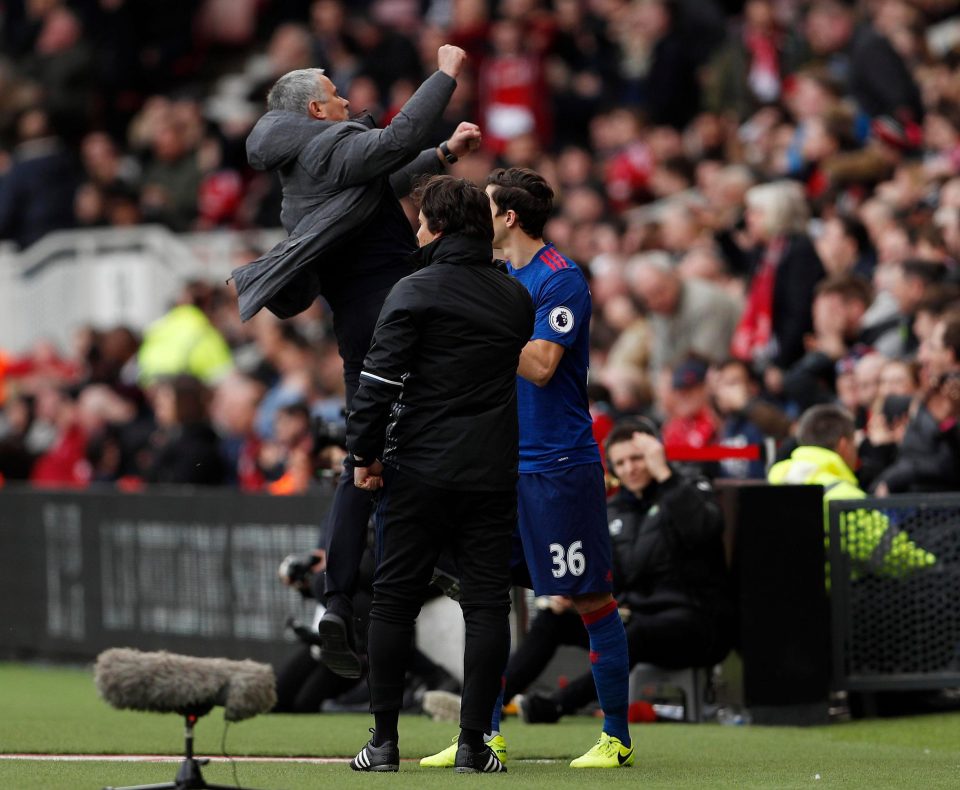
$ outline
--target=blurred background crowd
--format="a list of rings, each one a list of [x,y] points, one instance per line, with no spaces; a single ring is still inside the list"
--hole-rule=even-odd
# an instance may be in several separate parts
[[[813,404],[839,402],[855,413],[860,431],[860,483],[877,494],[955,489],[960,478],[960,19],[956,0],[246,0],[0,0],[0,238],[23,249],[52,230],[160,223],[177,232],[271,228],[279,225],[279,184],[247,166],[243,144],[275,79],[291,69],[322,66],[355,111],[368,110],[385,125],[435,66],[437,45],[448,41],[467,49],[471,59],[435,139],[440,142],[464,119],[482,125],[484,148],[451,169],[480,183],[495,166],[529,166],[546,175],[558,196],[545,236],[587,272],[593,293],[591,396],[599,437],[618,416],[640,414],[656,419],[667,448],[775,446],[783,453],[798,415]],[[0,476],[51,485],[227,484],[247,491],[302,492],[338,466],[343,418],[341,367],[324,303],[287,322],[264,313],[241,325],[230,286],[191,281],[170,311],[141,334],[127,327],[77,327],[70,349],[39,338],[29,351],[0,350]],[[765,457],[713,462],[703,470],[720,477],[763,478]]]

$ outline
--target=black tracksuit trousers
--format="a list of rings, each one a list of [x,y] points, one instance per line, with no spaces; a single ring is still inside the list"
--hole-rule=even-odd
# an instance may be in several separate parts
[[[354,487],[353,468],[349,462],[345,462],[334,496],[326,527],[326,596],[343,595],[348,601],[356,593],[358,571],[367,542],[367,527],[373,506],[373,494]],[[347,414],[351,411],[353,399],[359,386],[359,379],[365,357],[370,347],[374,329],[389,288],[369,293],[358,294],[355,298],[333,303],[334,329],[338,342],[339,352],[344,364],[345,398]]]
[[[426,595],[438,556],[445,548],[457,561],[461,586],[461,605],[466,627],[461,728],[489,732],[491,712],[500,691],[501,675],[509,654],[510,564],[512,537],[517,516],[516,491],[468,491],[439,488],[414,475],[387,468],[376,518],[378,559],[368,637],[369,681],[373,713],[401,709],[405,674],[416,620]]]

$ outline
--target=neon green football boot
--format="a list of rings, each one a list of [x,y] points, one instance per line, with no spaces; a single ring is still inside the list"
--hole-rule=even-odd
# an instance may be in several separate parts
[[[608,768],[629,767],[633,766],[635,759],[635,752],[633,746],[627,747],[617,738],[602,732],[597,742],[587,753],[571,762],[569,767],[576,768]]]

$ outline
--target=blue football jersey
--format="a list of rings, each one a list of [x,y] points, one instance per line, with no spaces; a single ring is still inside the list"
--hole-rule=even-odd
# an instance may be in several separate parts
[[[576,264],[563,256],[550,243],[541,249],[530,263],[518,269],[508,263],[508,272],[525,286],[531,295],[536,309],[536,320],[532,340],[543,339],[563,346],[565,351],[553,376],[546,386],[540,387],[518,376],[518,407],[520,434],[520,472],[542,472],[600,461],[599,451],[593,436],[586,389],[589,361],[589,327],[592,310],[589,288],[585,277]]]

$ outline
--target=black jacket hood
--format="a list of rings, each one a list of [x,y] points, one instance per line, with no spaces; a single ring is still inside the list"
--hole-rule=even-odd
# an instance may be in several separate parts
[[[434,264],[482,265],[495,266],[491,242],[480,238],[459,233],[441,236],[418,250],[410,256],[410,261],[417,270]]]

